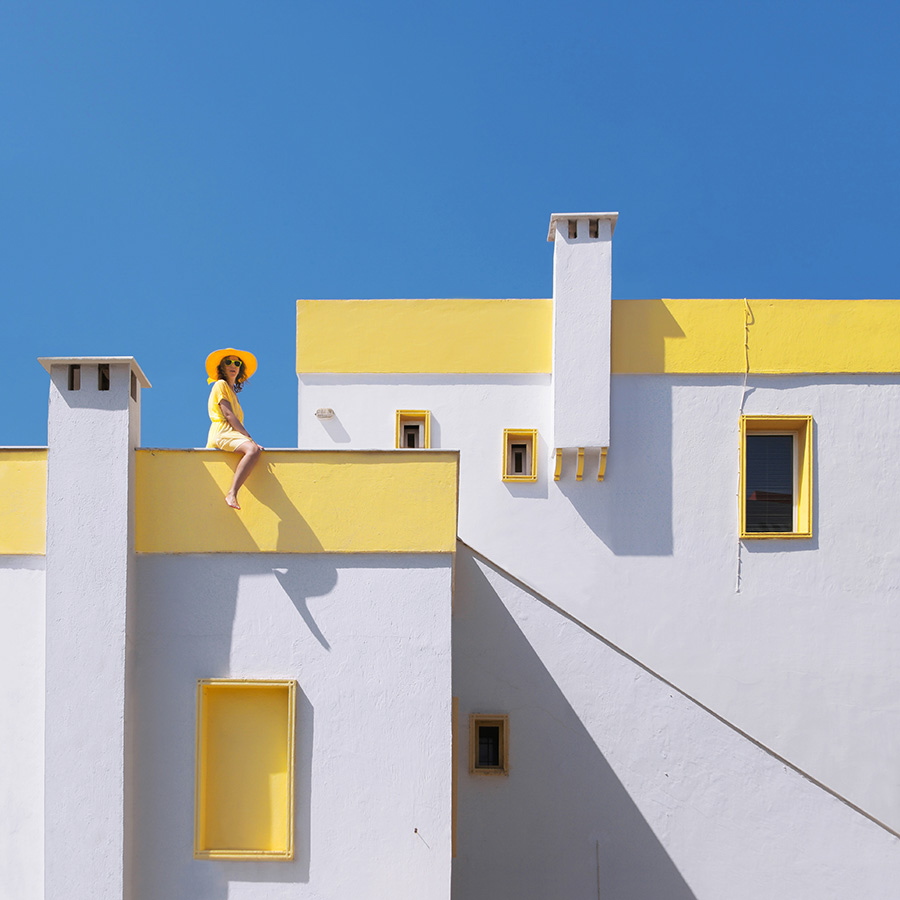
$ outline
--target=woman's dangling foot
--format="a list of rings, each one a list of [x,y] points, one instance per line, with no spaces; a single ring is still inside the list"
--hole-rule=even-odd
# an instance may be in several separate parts
[[[235,493],[230,491],[230,492],[226,494],[225,499],[226,504],[233,509],[240,510],[241,508],[237,500]]]

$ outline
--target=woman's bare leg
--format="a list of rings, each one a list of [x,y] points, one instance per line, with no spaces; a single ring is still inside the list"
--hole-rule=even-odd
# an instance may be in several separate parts
[[[225,497],[225,502],[234,509],[241,509],[237,499],[237,492],[246,480],[256,463],[262,450],[254,441],[248,440],[237,447],[235,452],[243,455],[237,466],[231,487]]]

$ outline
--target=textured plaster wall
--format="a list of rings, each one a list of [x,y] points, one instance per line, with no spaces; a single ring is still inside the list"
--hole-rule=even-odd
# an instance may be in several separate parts
[[[470,775],[464,752],[458,756],[459,801],[457,853],[453,868],[453,898],[512,897],[539,900],[549,897],[690,900],[850,897],[885,900],[896,897],[900,874],[900,840],[786,766],[592,634],[462,548],[457,560],[454,614],[454,692],[459,698],[460,745],[467,745],[469,713],[509,714],[509,776]]]
[[[134,745],[134,900],[196,897],[205,900],[272,900],[301,897],[330,900],[352,897],[447,898],[450,890],[451,760],[451,555],[230,555],[139,556],[137,561],[136,650],[133,685],[137,735]],[[213,677],[297,679],[295,859],[291,862],[193,861],[195,681]]]
[[[553,276],[554,316],[553,339],[554,446],[559,448],[598,447],[608,446],[610,433],[611,303],[612,222],[609,218],[597,220],[598,237],[590,238],[589,217],[577,220],[577,237],[568,237],[568,220],[561,220],[555,230]]]
[[[80,391],[67,390],[67,365],[52,366],[48,431],[46,590],[45,819],[45,891],[47,900],[74,896],[105,900],[121,899],[125,880],[125,702],[126,610],[129,582],[131,475],[134,442],[138,440],[136,403],[130,398],[130,364],[110,364],[110,390],[99,391],[97,364],[82,365]]]
[[[900,480],[896,438],[900,391],[893,376],[752,377],[744,410],[746,414],[811,414],[814,418],[813,539],[745,542],[741,550],[742,590],[735,594],[738,554],[738,427],[742,379],[728,376],[612,376],[610,448],[605,482],[596,483],[597,456],[588,454],[583,483],[574,481],[574,458],[567,456],[561,481],[552,480],[552,407],[549,380],[537,376],[316,376],[304,375],[300,384],[300,446],[391,447],[395,408],[432,409],[432,446],[461,449],[459,537],[729,720],[897,830],[900,825],[900,699],[895,688],[896,659],[900,656],[900,568],[896,543],[897,508],[891,485]],[[534,484],[504,484],[500,477],[503,427],[539,428],[538,482]],[[335,419],[319,421],[313,414],[321,405],[335,409]]]
[[[43,897],[43,792],[44,693],[44,561],[42,557],[0,556],[0,682],[3,686],[0,696],[0,818],[3,830],[0,846],[0,899],[5,900],[36,900]]]

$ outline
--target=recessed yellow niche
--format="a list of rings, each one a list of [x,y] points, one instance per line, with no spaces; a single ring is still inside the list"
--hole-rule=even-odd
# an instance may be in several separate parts
[[[503,459],[502,480],[509,482],[533,482],[537,480],[536,452],[537,444],[537,430],[504,429],[504,452]]]
[[[431,414],[429,410],[397,410],[395,420],[395,448],[400,449],[431,449]]]
[[[268,681],[211,679],[197,681],[197,715],[194,859],[289,860],[293,858],[294,743],[296,686],[295,681]]]

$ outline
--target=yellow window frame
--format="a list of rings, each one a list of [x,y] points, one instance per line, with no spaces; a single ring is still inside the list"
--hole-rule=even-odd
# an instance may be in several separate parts
[[[812,537],[813,493],[813,452],[812,448],[813,416],[761,415],[757,416],[742,416],[740,423],[740,466],[739,523],[741,539],[787,539]],[[789,532],[750,532],[746,530],[746,439],[748,434],[791,434],[794,438],[794,479],[796,494],[794,501],[794,529]]]
[[[536,429],[505,429],[503,443],[502,480],[506,482],[537,482],[537,449],[538,445]],[[526,443],[530,450],[530,466],[526,466],[527,472],[520,474],[513,473],[511,463],[511,445],[515,443]]]
[[[423,429],[423,447],[418,449],[431,449],[431,414],[430,410],[397,410],[395,418],[395,449],[409,449],[402,446],[403,425],[421,424]]]
[[[479,775],[509,775],[509,715],[487,714],[470,714],[469,721],[469,773]],[[499,766],[478,766],[479,728],[484,727],[499,727]]]

